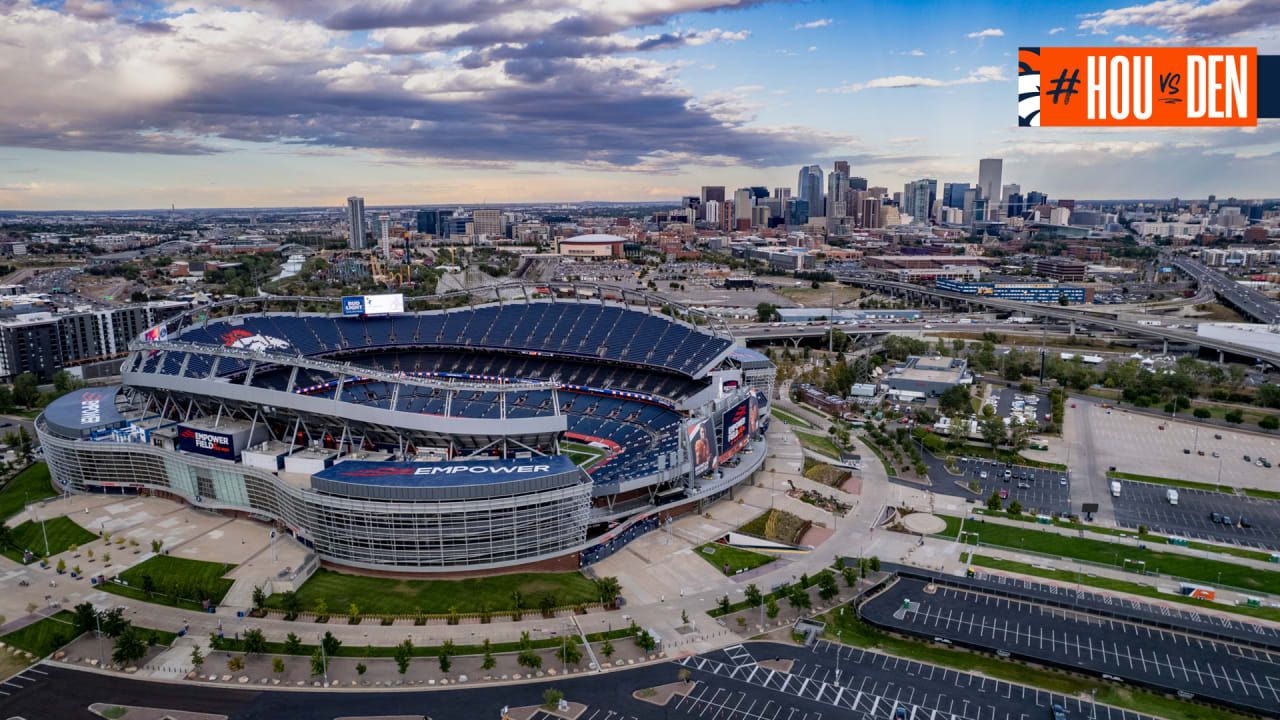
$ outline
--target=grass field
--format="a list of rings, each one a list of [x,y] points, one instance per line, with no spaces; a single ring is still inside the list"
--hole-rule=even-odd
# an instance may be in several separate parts
[[[71,612],[63,610],[52,616],[0,637],[0,642],[28,651],[39,657],[47,656],[74,638],[74,627],[69,624],[74,616]]]
[[[840,451],[828,436],[805,432],[798,430],[793,431],[803,446],[836,459],[840,458]]]
[[[1248,717],[1220,708],[1190,704],[1160,694],[1108,685],[1097,680],[1075,677],[1061,672],[951,648],[944,648],[913,639],[900,638],[881,631],[865,623],[848,607],[844,612],[829,612],[821,617],[827,624],[823,634],[828,640],[856,646],[875,649],[886,654],[968,672],[978,672],[986,676],[1065,695],[1088,695],[1091,689],[1097,689],[1096,701],[1102,703],[1172,720],[1244,720]]]
[[[971,561],[973,565],[1040,577],[1070,583],[1078,582],[1082,585],[1132,594],[1207,609],[1230,612],[1273,621],[1280,621],[1280,609],[1266,607],[1228,606],[1212,601],[1161,592],[1153,587],[1111,578],[1085,575],[1080,577],[1072,571],[1043,568],[1024,563],[975,554]]]
[[[194,602],[197,588],[203,588],[214,605],[218,605],[235,581],[222,577],[236,567],[230,564],[217,563],[160,555],[151,558],[120,574],[119,579],[128,583],[127,587],[113,582],[100,587],[110,593],[155,603],[198,610],[202,607],[199,602]],[[149,595],[142,589],[145,576],[149,576],[157,588],[157,592]],[[171,593],[175,583],[181,588],[176,598]]]
[[[460,613],[475,613],[487,608],[493,612],[507,612],[513,609],[513,592],[519,591],[524,609],[535,608],[546,593],[553,593],[559,606],[598,602],[599,598],[594,583],[580,573],[526,573],[453,580],[410,580],[352,575],[320,569],[297,591],[304,610],[310,611],[322,597],[332,613],[343,614],[352,602],[365,614],[445,614],[452,606]],[[267,601],[267,607],[280,608],[281,595],[273,594]]]
[[[769,409],[770,414],[775,417],[784,421],[788,424],[801,427],[810,428],[814,426],[812,422],[801,417],[795,414],[775,406]]]
[[[96,540],[98,536],[83,528],[67,517],[60,517],[46,519],[43,524],[28,520],[12,530],[12,538],[11,545],[0,550],[0,554],[21,563],[24,550],[29,550],[39,556],[44,555],[46,550],[45,539],[47,535],[49,556],[66,551],[71,545],[82,545]]]
[[[865,293],[859,289],[834,283],[823,283],[816,289],[812,288],[810,283],[806,281],[800,286],[774,288],[774,292],[787,298],[804,307],[829,307],[833,302],[837,305],[863,297]]]
[[[46,463],[37,463],[22,471],[5,485],[0,491],[0,521],[21,511],[26,503],[58,495],[51,483],[49,470]]]
[[[696,553],[723,573],[732,576],[741,571],[754,569],[774,561],[774,557],[747,550],[714,543],[709,543],[696,548]],[[724,572],[726,564],[729,568],[729,572]],[[713,551],[708,554],[707,550]]]
[[[1132,545],[1068,536],[993,523],[977,525],[971,522],[966,524],[970,531],[978,532],[980,543],[1015,550],[1021,549],[1048,555],[1077,559],[1121,568],[1121,558],[1144,562],[1147,570],[1209,583],[1220,583],[1243,589],[1273,594],[1280,594],[1280,572],[1261,570],[1232,563],[1152,550],[1149,545],[1144,550]],[[948,523],[943,535],[954,538],[960,530],[961,518],[939,515]]]
[[[604,451],[584,444],[568,442],[563,442],[560,444],[561,452],[569,457],[571,461],[583,468],[590,468],[600,461],[605,455]]]

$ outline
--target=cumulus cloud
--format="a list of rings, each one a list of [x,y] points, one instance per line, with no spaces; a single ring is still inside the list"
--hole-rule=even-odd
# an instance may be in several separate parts
[[[794,26],[793,30],[821,28],[832,24],[833,20],[830,18],[825,18],[803,23],[799,23]]]
[[[1112,31],[1126,28],[1141,27],[1154,28],[1173,36],[1179,36],[1194,42],[1204,42],[1221,40],[1238,34],[1257,31],[1280,26],[1280,3],[1275,0],[1215,0],[1205,3],[1194,0],[1159,0],[1155,2],[1112,9],[1085,15],[1077,28],[1095,34],[1108,34]]]
[[[1004,36],[1004,30],[997,28],[989,28],[979,31],[970,33],[966,36],[971,39],[975,38],[998,37]]]
[[[940,87],[1008,80],[1002,66],[981,66],[964,77],[944,80],[934,78],[904,75],[887,76],[858,83],[847,83],[835,88],[819,88],[818,93],[830,93],[849,94],[871,89],[886,89],[920,87]]]
[[[378,157],[383,162],[411,159],[472,167],[508,166],[520,162],[581,163],[647,173],[705,160],[750,166],[790,164],[815,155],[825,142],[821,133],[753,126],[751,107],[718,97],[702,102],[678,82],[682,64],[637,58],[648,49],[745,40],[747,32],[730,29],[635,32],[640,27],[681,13],[727,9],[745,4],[720,0],[654,0],[608,9],[596,2],[480,0],[476,3],[374,2],[350,10],[294,1],[245,0],[234,10],[196,0],[133,22],[110,15],[108,6],[86,0],[55,7],[30,0],[10,0],[0,27],[0,66],[26,68],[6,78],[6,92],[0,94],[0,145],[58,150],[187,155],[218,153],[251,142],[305,153],[336,148]],[[519,32],[525,19],[548,32]],[[355,27],[382,27],[364,34],[352,34]]]
[[[1129,35],[1119,35],[1114,38],[1117,43],[1128,44],[1138,44],[1142,42],[1139,38]]]
[[[1065,31],[1066,27],[1054,27],[1048,31],[1048,35],[1053,35]]]

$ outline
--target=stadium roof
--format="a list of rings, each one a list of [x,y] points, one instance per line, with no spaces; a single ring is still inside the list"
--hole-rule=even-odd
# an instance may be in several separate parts
[[[606,244],[626,242],[626,239],[618,235],[606,234],[590,234],[565,238],[559,241],[562,243],[577,244]]]

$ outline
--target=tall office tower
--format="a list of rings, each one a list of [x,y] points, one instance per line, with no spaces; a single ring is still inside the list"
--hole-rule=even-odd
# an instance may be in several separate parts
[[[973,222],[973,214],[980,190],[977,188],[967,188],[963,194],[963,198],[961,207],[964,213],[964,222],[970,224]]]
[[[1006,217],[1012,217],[1021,216],[1025,211],[1024,199],[1021,194],[1016,192],[1006,196]]]
[[[390,219],[388,214],[383,213],[379,215],[380,231],[380,238],[382,253],[384,260],[389,260],[390,244]]]
[[[846,214],[843,201],[845,191],[848,187],[848,174],[837,170],[832,172],[828,177],[826,216],[831,217],[842,217]]]
[[[755,200],[760,200],[769,197],[769,192],[768,188],[761,186],[753,186],[748,189],[750,189]]]
[[[864,191],[868,189],[868,182],[866,178],[862,177],[850,177],[849,180],[850,189]]]
[[[937,180],[932,179],[922,179],[905,184],[902,201],[900,211],[903,216],[909,216],[918,222],[928,224],[930,217],[930,210],[936,197]]]
[[[834,161],[834,172],[842,173],[847,178],[850,174],[850,169],[848,161]]]
[[[353,196],[347,199],[349,233],[348,248],[355,250],[366,249],[364,209],[364,198]]]
[[[494,209],[478,209],[473,212],[473,231],[475,235],[485,235],[492,239],[505,236],[505,221],[500,210]]]
[[[723,204],[726,198],[724,186],[701,186],[701,203],[705,206],[709,201],[714,201]]]
[[[859,215],[860,226],[866,228],[873,228],[880,227],[880,217],[881,201],[879,196],[869,196],[862,197]]]
[[[961,209],[964,209],[964,193],[971,188],[968,183],[944,183],[943,200],[944,206]]]
[[[824,216],[823,191],[823,173],[818,165],[810,165],[802,168],[799,172],[797,190],[799,199],[807,202],[810,217]]]
[[[1047,203],[1047,195],[1038,191],[1029,191],[1026,195],[1025,200],[1027,207],[1034,207],[1038,205]]]
[[[784,200],[790,199],[792,197],[791,188],[787,187],[775,187],[773,190],[772,197],[777,199]]]
[[[752,227],[767,227],[769,219],[771,215],[771,211],[768,206],[758,205],[751,208],[752,213],[751,222]]]
[[[734,209],[734,221],[745,219],[750,222],[754,196],[751,188],[739,188],[734,193],[733,199]]]
[[[981,192],[981,199],[987,200],[990,209],[988,220],[998,220],[998,211],[994,207],[1000,200],[1002,165],[1002,160],[997,158],[980,159],[979,167],[978,186]]]
[[[709,223],[714,224],[719,224],[722,220],[721,216],[722,202],[714,200],[710,200],[702,205],[704,216],[704,220]]]
[[[435,235],[437,231],[438,216],[436,211],[427,211],[418,211],[415,218],[416,222],[415,226],[418,233],[429,234]]]
[[[797,226],[806,224],[809,219],[809,207],[807,201],[793,198],[787,201],[787,206],[785,216],[787,226]]]

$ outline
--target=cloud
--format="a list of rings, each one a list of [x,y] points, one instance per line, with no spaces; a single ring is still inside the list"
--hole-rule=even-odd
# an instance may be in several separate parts
[[[624,31],[676,13],[723,9],[740,4],[711,0],[670,0],[657,9],[633,4],[603,20],[597,13],[546,0],[520,4],[489,0],[465,6],[441,2],[431,28],[376,30],[358,34],[334,28],[332,18],[343,11],[316,4],[243,0],[248,7],[232,9],[190,0],[179,10],[152,13],[145,22],[110,19],[102,5],[79,1],[70,10],[21,0],[7,6],[0,27],[0,66],[26,68],[8,78],[0,98],[0,146],[155,155],[202,155],[249,147],[305,153],[337,149],[380,161],[490,168],[525,162],[569,164],[641,172],[669,171],[675,161],[753,167],[795,164],[848,137],[811,129],[754,126],[751,107],[736,99],[698,99],[678,81],[683,64],[635,57],[646,50],[745,39],[746,31],[676,29],[643,35]],[[555,32],[524,33],[519,42],[508,42],[512,23],[532,18]],[[428,5],[413,1],[360,7],[401,11]],[[385,46],[422,44],[403,53],[386,53]],[[572,36],[566,23],[584,31]]]
[[[915,49],[907,51],[891,51],[891,54],[905,56],[922,57],[926,55],[926,53],[919,49]]]
[[[1139,38],[1129,35],[1119,35],[1114,38],[1115,42],[1125,44],[1139,44],[1142,42]]]
[[[972,71],[965,77],[947,80],[916,76],[902,75],[883,77],[860,83],[847,83],[835,88],[819,88],[818,93],[832,93],[849,94],[871,89],[889,89],[919,87],[939,87],[1009,80],[1001,66],[982,66]]]
[[[1056,27],[1049,30],[1047,34],[1052,35],[1065,31],[1066,28],[1062,27]]]
[[[809,46],[808,49],[809,52],[812,52],[817,50],[817,46]]]
[[[1155,2],[1112,9],[1085,15],[1078,28],[1096,34],[1106,34],[1123,28],[1144,27],[1157,29],[1173,36],[1181,36],[1192,42],[1204,42],[1221,40],[1239,34],[1280,26],[1280,3],[1275,0],[1215,0],[1205,3],[1194,0],[1159,0]]]
[[[998,37],[1004,37],[1004,30],[997,28],[989,28],[981,31],[973,32],[968,34],[967,37],[971,39],[975,38]]]
[[[792,30],[811,29],[819,28],[831,25],[833,21],[831,18],[825,18],[803,23],[796,24]]]

